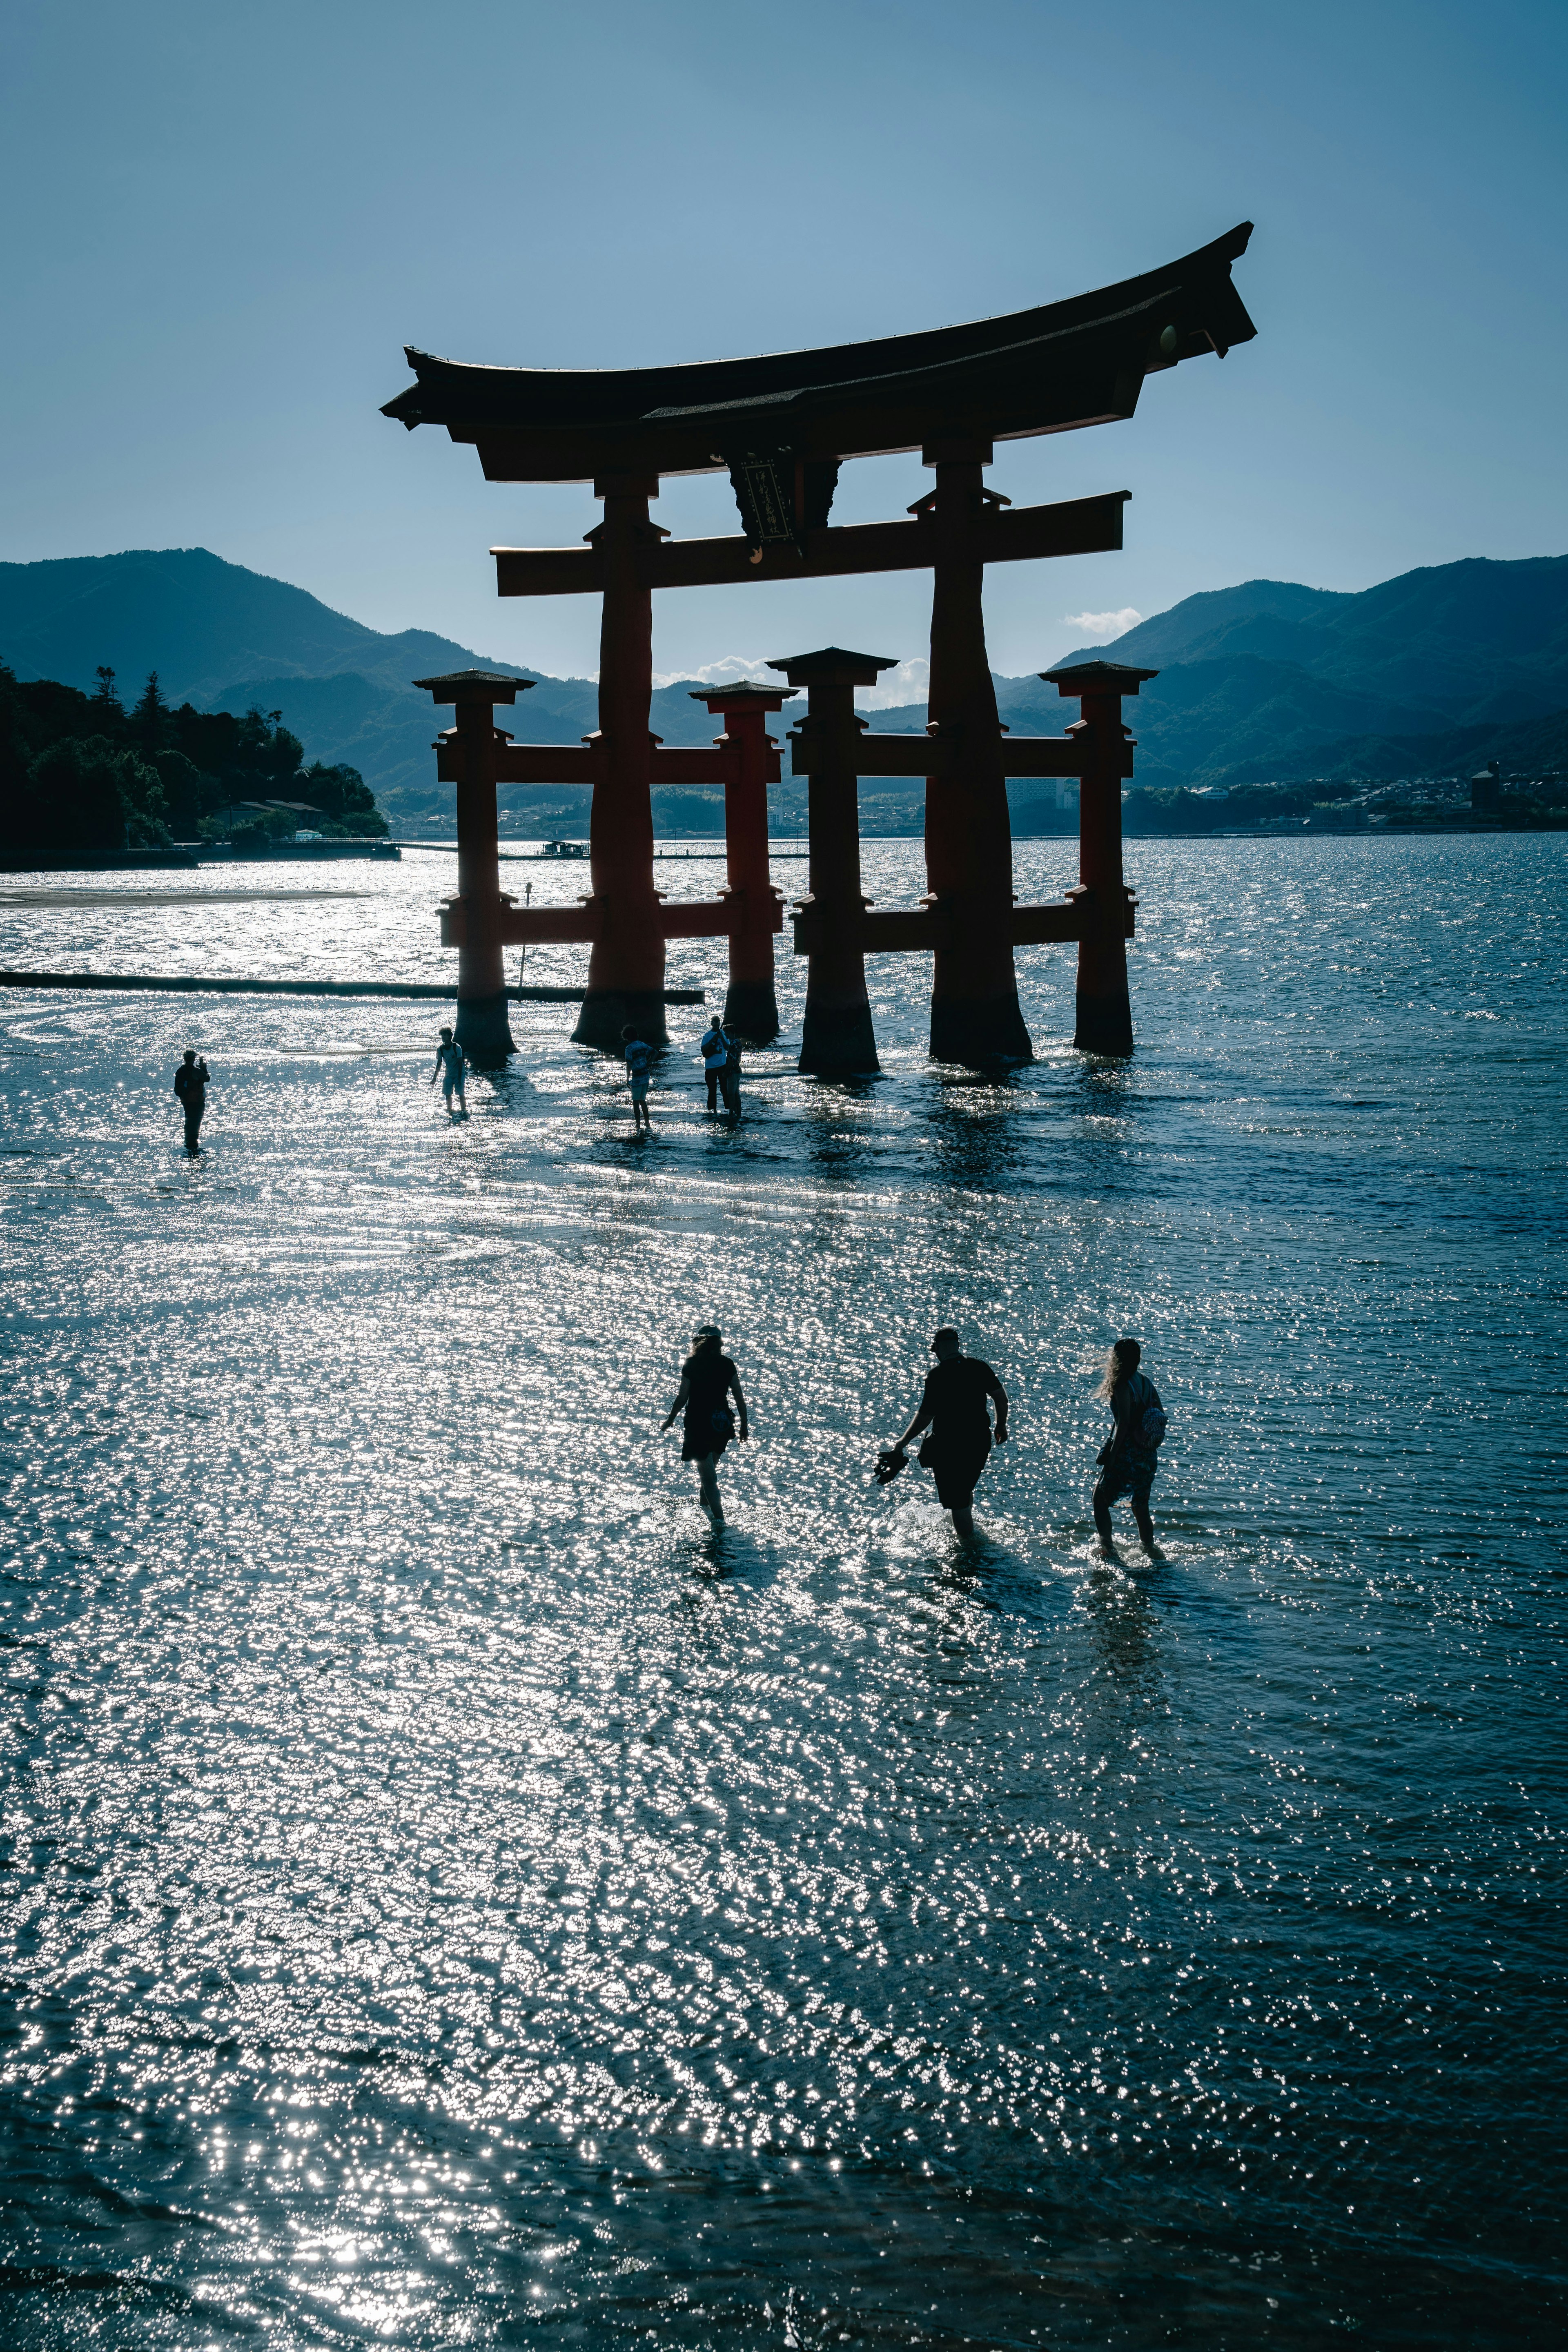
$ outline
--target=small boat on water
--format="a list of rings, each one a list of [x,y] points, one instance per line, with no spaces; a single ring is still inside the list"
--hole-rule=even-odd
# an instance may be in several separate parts
[[[565,840],[551,840],[545,842],[539,855],[543,857],[553,859],[584,859],[589,856],[589,847],[586,843]]]

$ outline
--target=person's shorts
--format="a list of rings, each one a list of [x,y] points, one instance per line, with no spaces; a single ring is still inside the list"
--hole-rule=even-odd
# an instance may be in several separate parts
[[[647,1076],[634,1076],[629,1080],[631,1098],[634,1104],[647,1102],[649,1081]]]
[[[933,1473],[940,1505],[945,1509],[964,1508],[972,1503],[975,1486],[986,1465],[990,1450],[968,1448],[961,1452],[933,1451],[926,1465]]]
[[[1125,1449],[1101,1471],[1097,1491],[1102,1502],[1109,1506],[1124,1497],[1131,1497],[1137,1507],[1148,1507],[1158,1456],[1152,1452],[1142,1454]]]

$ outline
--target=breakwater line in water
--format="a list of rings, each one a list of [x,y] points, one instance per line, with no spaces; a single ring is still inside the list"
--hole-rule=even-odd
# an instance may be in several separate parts
[[[16,971],[0,970],[0,988],[225,995],[455,1000],[455,983],[269,979],[228,977]],[[515,1003],[581,1003],[584,988],[515,985],[506,988],[506,997]],[[706,997],[702,990],[666,990],[663,998],[668,1004],[702,1003]]]

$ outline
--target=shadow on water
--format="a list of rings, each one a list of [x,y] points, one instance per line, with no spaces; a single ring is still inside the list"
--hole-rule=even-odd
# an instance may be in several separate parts
[[[830,1178],[859,1177],[868,1168],[879,1139],[869,1116],[877,1091],[885,1082],[880,1076],[809,1080],[804,1113],[810,1136],[807,1156],[812,1168]]]
[[[713,1586],[742,1580],[750,1589],[763,1590],[775,1581],[784,1566],[784,1554],[775,1544],[728,1524],[710,1530],[705,1536],[689,1538],[679,1548],[689,1580],[685,1596],[689,1601],[696,1597],[691,1586]]]
[[[1096,1562],[1082,1589],[1083,1602],[1097,1655],[1112,1681],[1122,1688],[1149,1690],[1159,1681],[1161,1669],[1150,1645],[1157,1626],[1155,1598],[1147,1582],[1153,1570],[1133,1575],[1122,1562]]]
[[[935,1169],[942,1183],[961,1191],[1005,1192],[1024,1187],[1037,1190],[1038,1170],[1020,1116],[1024,1097],[1017,1072],[998,1077],[946,1070],[931,1074],[921,1085],[920,1112],[935,1149]]]

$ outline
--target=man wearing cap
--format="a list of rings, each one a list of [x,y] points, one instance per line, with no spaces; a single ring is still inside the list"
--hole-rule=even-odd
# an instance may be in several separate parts
[[[930,1346],[937,1360],[928,1374],[918,1412],[884,1462],[900,1460],[907,1444],[929,1426],[931,1433],[917,1458],[934,1473],[940,1504],[952,1514],[955,1533],[966,1543],[973,1538],[973,1498],[994,1442],[986,1399],[995,1404],[994,1444],[1007,1442],[1008,1400],[995,1372],[987,1362],[963,1355],[958,1331],[949,1325],[935,1331]]]

